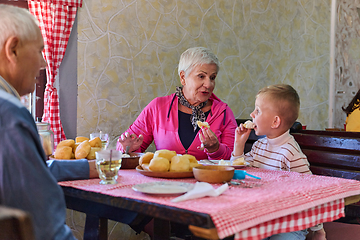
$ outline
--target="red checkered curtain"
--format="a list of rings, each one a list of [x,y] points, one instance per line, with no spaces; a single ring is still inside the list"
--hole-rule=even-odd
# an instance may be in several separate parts
[[[47,82],[44,95],[44,112],[42,121],[50,123],[52,131],[54,132],[54,143],[56,147],[59,142],[65,139],[65,135],[61,124],[59,106],[59,99],[57,90],[54,86],[56,76],[58,73],[59,67],[64,56],[70,34],[76,15],[77,8],[82,6],[82,0],[29,0],[28,3],[30,12],[38,19],[40,28],[44,39],[45,48],[43,52],[47,65],[46,71],[47,75]]]

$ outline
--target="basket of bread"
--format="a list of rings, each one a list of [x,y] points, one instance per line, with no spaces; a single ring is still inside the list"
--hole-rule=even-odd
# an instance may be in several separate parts
[[[50,159],[85,159],[91,160],[96,159],[95,152],[100,151],[102,148],[102,143],[100,138],[98,137],[95,138],[90,140],[89,138],[80,136],[73,139],[69,139],[61,141],[57,146],[53,156],[50,156]]]
[[[148,176],[155,177],[172,178],[176,178],[193,177],[192,169],[199,165],[197,159],[193,156],[189,154],[179,155],[175,151],[165,150],[158,150],[154,152],[147,152],[139,158],[139,166],[135,169],[142,174]]]

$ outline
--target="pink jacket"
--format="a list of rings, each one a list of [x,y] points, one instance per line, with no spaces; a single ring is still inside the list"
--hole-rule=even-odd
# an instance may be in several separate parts
[[[136,134],[137,136],[141,133],[144,137],[144,141],[138,151],[144,152],[152,142],[153,140],[157,150],[164,149],[175,151],[179,154],[190,154],[194,156],[199,160],[204,159],[230,159],[233,148],[235,131],[237,124],[232,111],[227,104],[223,102],[213,94],[209,99],[212,103],[211,111],[206,120],[209,124],[211,129],[216,135],[220,143],[220,146],[218,151],[211,153],[207,153],[206,150],[201,151],[196,148],[201,145],[201,144],[198,133],[193,142],[187,150],[184,148],[180,140],[178,132],[178,99],[174,94],[162,97],[158,97],[151,101],[143,110],[135,121],[129,128],[127,132]],[[117,150],[123,151],[122,145],[118,143],[117,146]]]

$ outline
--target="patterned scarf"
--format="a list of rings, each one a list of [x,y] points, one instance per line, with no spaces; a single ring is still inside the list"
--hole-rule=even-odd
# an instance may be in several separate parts
[[[207,103],[207,101],[201,103],[197,106],[193,106],[188,102],[184,96],[182,91],[182,87],[176,87],[176,91],[175,93],[178,98],[179,103],[186,107],[190,108],[192,109],[192,113],[190,119],[192,124],[194,128],[194,131],[195,133],[197,126],[198,128],[197,121],[202,121],[203,123],[206,119],[206,116],[204,112],[200,109],[203,108]]]

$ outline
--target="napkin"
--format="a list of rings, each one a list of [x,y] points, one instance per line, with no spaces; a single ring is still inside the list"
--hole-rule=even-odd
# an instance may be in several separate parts
[[[196,182],[194,188],[183,195],[178,197],[171,200],[173,202],[177,202],[194,199],[208,196],[215,197],[220,195],[225,191],[228,189],[228,184],[226,183],[216,189],[214,189],[212,185],[206,182]]]

